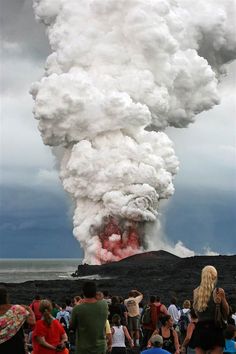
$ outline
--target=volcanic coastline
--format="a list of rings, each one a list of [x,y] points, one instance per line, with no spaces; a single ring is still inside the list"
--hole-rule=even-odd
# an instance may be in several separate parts
[[[236,304],[236,255],[226,256],[227,255],[211,256],[197,256],[185,258],[181,258],[164,251],[153,251],[132,256],[124,259],[118,262],[109,263],[101,265],[79,265],[73,274],[73,280],[57,280],[29,281],[22,283],[0,283],[0,285],[5,285],[9,291],[11,302],[14,303],[27,304],[31,302],[35,294],[40,294],[42,298],[48,298],[61,304],[67,298],[73,298],[73,296],[81,294],[83,283],[89,279],[95,280],[99,290],[108,290],[111,295],[116,295],[127,297],[128,292],[132,289],[137,289],[143,293],[146,299],[152,294],[160,296],[163,303],[168,304],[172,296],[176,296],[180,305],[184,299],[192,299],[193,289],[199,285],[201,273],[201,269],[206,265],[211,265],[215,266],[218,272],[218,286],[224,288],[226,293],[227,298],[230,304]]]

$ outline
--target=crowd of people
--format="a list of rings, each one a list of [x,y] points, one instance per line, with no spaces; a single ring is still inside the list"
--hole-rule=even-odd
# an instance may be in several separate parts
[[[214,354],[229,353],[236,353],[236,310],[233,304],[228,304],[224,290],[216,287],[217,281],[217,270],[212,266],[207,266],[202,269],[200,285],[193,291],[193,301],[186,299],[180,308],[176,298],[171,299],[169,306],[164,305],[159,296],[153,295],[148,299],[144,299],[143,294],[137,290],[131,290],[125,299],[118,296],[112,296],[106,291],[97,291],[95,282],[91,281],[85,282],[83,286],[83,293],[61,304],[57,304],[47,299],[41,299],[38,294],[29,306],[10,304],[7,288],[0,288],[0,354],[104,354],[108,353],[115,354],[137,353],[148,354],[163,354],[174,353],[201,354],[210,353]]]

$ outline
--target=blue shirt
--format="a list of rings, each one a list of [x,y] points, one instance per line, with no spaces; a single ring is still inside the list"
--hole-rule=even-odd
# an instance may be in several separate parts
[[[225,341],[225,345],[224,352],[236,353],[236,342],[234,340],[226,339]]]
[[[161,348],[153,347],[155,348],[152,348],[142,351],[141,354],[170,354],[170,352],[165,350]]]

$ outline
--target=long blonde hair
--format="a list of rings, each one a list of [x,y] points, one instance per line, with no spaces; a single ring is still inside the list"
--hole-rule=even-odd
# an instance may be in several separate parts
[[[194,302],[193,306],[195,311],[200,312],[202,312],[207,308],[208,304],[210,298],[216,283],[217,279],[217,271],[214,266],[207,265],[209,266],[206,266],[202,269],[200,286],[195,290],[194,295]]]

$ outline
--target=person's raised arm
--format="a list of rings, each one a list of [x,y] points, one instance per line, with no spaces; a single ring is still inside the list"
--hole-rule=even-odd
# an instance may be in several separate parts
[[[133,290],[134,293],[136,293],[135,299],[136,303],[137,303],[141,302],[143,298],[143,294],[137,290]]]

